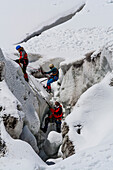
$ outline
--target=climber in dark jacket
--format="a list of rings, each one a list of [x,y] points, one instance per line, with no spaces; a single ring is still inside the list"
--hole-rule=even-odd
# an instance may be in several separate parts
[[[14,61],[18,63],[22,69],[22,72],[23,70],[25,80],[28,82],[28,76],[26,72],[27,66],[29,61],[28,60],[27,54],[23,47],[22,48],[20,45],[16,46],[16,51],[17,49],[20,54],[20,58],[15,60]],[[23,64],[23,68],[22,66]],[[22,65],[21,66],[21,64],[22,64]]]
[[[52,108],[49,109],[52,114],[48,116],[45,120],[45,124],[44,128],[41,128],[41,129],[45,134],[46,132],[48,127],[48,123],[55,122],[56,124],[56,131],[60,133],[61,131],[61,122],[63,115],[62,107],[58,101],[56,101],[55,104],[55,108],[54,109]]]
[[[47,86],[43,88],[46,88],[48,92],[51,92],[51,83],[52,83],[58,80],[59,76],[59,72],[57,68],[53,66],[55,65],[51,64],[50,63],[49,67],[51,70],[47,72],[44,72],[44,74],[50,74],[50,78],[49,76],[47,83]]]

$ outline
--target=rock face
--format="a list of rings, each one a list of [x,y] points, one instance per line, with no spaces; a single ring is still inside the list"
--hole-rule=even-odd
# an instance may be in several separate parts
[[[75,152],[75,151],[73,143],[69,138],[68,134],[69,128],[69,127],[65,121],[62,127],[62,134],[63,140],[61,150],[63,154],[62,158],[63,156],[63,160],[64,159],[76,153]]]
[[[0,62],[0,81],[4,80],[5,74],[5,63],[1,61]]]
[[[10,115],[4,115],[2,116],[3,120],[6,130],[11,136],[12,138],[17,139],[18,139],[22,131],[23,125],[23,121],[22,121],[15,117]]]
[[[0,157],[4,156],[4,155],[6,152],[6,147],[5,143],[1,138],[0,136]]]

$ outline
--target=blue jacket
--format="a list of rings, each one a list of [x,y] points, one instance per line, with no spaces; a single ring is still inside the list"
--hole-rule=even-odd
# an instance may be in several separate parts
[[[53,73],[50,75],[54,77],[55,76],[59,77],[59,72],[57,68],[55,67],[54,67],[49,71],[44,73],[47,74]]]

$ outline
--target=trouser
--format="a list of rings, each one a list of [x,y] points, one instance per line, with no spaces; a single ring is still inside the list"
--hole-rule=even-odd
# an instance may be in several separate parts
[[[52,77],[50,77],[47,82],[47,89],[51,90],[51,83],[52,83],[58,80],[58,77],[56,76]]]
[[[19,59],[15,60],[19,65],[20,63],[23,64],[23,67],[21,67],[24,74],[25,81],[26,80],[28,80],[28,76],[26,72],[27,67],[28,63],[28,59]]]
[[[53,117],[51,118],[47,117],[45,120],[45,127],[44,128],[46,132],[47,130],[49,122],[50,123],[54,123],[55,121],[56,125],[56,131],[60,133],[61,131],[61,120],[58,120]]]

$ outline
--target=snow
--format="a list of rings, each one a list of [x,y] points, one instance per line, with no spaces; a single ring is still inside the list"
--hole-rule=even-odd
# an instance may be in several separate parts
[[[20,105],[21,105],[20,103],[11,92],[8,87],[5,81],[4,80],[1,84],[0,82],[0,90],[1,88],[0,92],[0,96],[1,100],[0,101],[0,105],[4,108],[5,108],[3,112],[1,113],[3,114],[7,114],[12,115],[19,118],[19,114],[20,116],[21,120],[23,116],[24,118],[24,113],[22,111],[18,111],[17,108],[18,103]],[[10,95],[10,100],[9,98]]]
[[[0,0],[1,4],[0,9],[1,13],[0,17],[1,23],[1,32],[0,36],[1,38],[0,43],[0,47],[5,48],[6,48],[9,46],[11,46],[16,43],[23,39],[23,37],[27,36],[28,35],[32,32],[36,31],[37,28],[44,26],[51,21],[54,21],[54,18],[58,19],[59,18],[59,14],[62,15],[75,6],[76,6],[76,3],[80,3],[79,0],[75,1],[76,0],[66,0],[47,0],[49,1],[43,0],[21,0],[18,2],[14,1],[16,0],[11,0],[9,4],[9,1],[7,0]]]
[[[55,165],[53,165],[50,167],[46,168],[46,170],[51,169],[59,170],[63,169],[67,170],[70,169],[75,170],[75,169],[79,170],[83,169],[84,170],[112,170],[113,164],[113,155],[112,157],[113,142],[108,142],[108,140],[106,145],[106,143],[99,145],[95,147],[90,148],[77,153],[74,155],[62,161],[61,161]],[[111,134],[106,137],[110,138],[111,136]]]
[[[87,0],[86,3],[86,4],[84,8],[76,17],[75,19],[75,17],[71,20],[69,25],[68,28],[72,28],[76,26],[78,28],[84,28],[101,27],[108,27],[113,26],[111,20],[109,19],[113,17],[112,8],[113,8],[113,4],[107,2],[109,1],[105,0],[91,0],[93,1]],[[76,22],[73,21],[76,20]],[[67,25],[66,23],[65,26]]]
[[[5,129],[2,123],[1,124],[1,128],[2,134],[1,136],[4,141],[5,139],[6,144],[8,148],[7,153],[5,157],[0,158],[0,169],[2,170],[6,169],[8,170],[15,169],[19,170],[20,169],[26,169],[31,170],[40,169],[40,166],[45,167],[43,166],[47,166],[46,165],[33,150],[28,144],[20,140],[15,140],[11,138],[5,130]]]
[[[110,41],[112,41],[113,27],[111,20],[113,13],[112,10],[113,4],[109,3],[108,3],[104,0],[94,0],[92,1],[88,0],[86,3],[85,7],[79,12],[70,20],[47,31],[42,33],[39,37],[35,37],[31,39],[26,43],[22,43],[29,52],[35,53],[39,53],[45,58],[58,58],[58,57],[62,58],[66,60],[66,61],[62,63],[68,63],[72,62],[76,59],[84,58],[85,53],[86,53],[100,49],[106,44]],[[106,13],[106,15],[103,14]],[[61,17],[60,14],[59,17]]]
[[[71,124],[69,133],[70,139],[75,142],[75,146],[77,146],[76,150],[81,150],[88,147],[88,148],[100,144],[100,142],[103,142],[103,140],[109,133],[113,127],[112,121],[113,117],[112,110],[113,101],[112,103],[113,93],[113,88],[109,85],[110,81],[113,77],[113,74],[108,74],[103,80],[102,82],[95,85],[84,93],[83,94],[78,101],[72,112],[69,116],[66,117],[66,121],[70,126]],[[81,124],[82,122],[81,136],[77,134],[75,135],[72,134],[76,131],[76,130],[75,126],[77,122],[79,124]],[[82,143],[80,143],[81,138],[83,138],[82,141]],[[90,138],[88,137],[89,135],[90,137]],[[93,101],[92,99],[93,97]],[[80,141],[79,139],[80,137]]]
[[[57,152],[59,148],[62,143],[62,135],[60,133],[53,131],[52,131],[48,134],[47,139],[45,142],[44,149],[45,153],[46,153],[51,156],[52,155],[58,154],[57,153]]]
[[[27,143],[19,140],[15,140],[10,137],[5,130],[3,124],[1,124],[1,130],[3,139],[5,140],[8,147],[7,153],[4,157],[0,158],[0,170],[9,170],[22,169],[33,170],[37,169],[46,170],[50,169],[63,170],[61,169],[68,170],[70,169],[75,170],[113,170],[113,137],[112,133],[113,129],[113,122],[112,124],[113,116],[112,112],[113,100],[113,87],[109,85],[111,79],[113,79],[113,73],[108,73],[103,80],[86,91],[80,98],[70,114],[66,119],[66,121],[70,128],[68,135],[73,142],[75,147],[76,154],[64,160],[60,160],[55,165],[47,166],[39,157]],[[38,5],[32,4],[28,11],[35,7],[33,14],[29,12],[29,16],[32,16],[32,21],[28,22],[26,18],[29,18],[27,13],[22,19],[26,24],[26,28],[23,29],[14,22],[16,27],[21,28],[21,30],[17,32],[15,27],[13,27],[13,41],[19,41],[25,38],[26,31],[30,35],[43,27],[51,24],[57,20],[57,19],[70,14],[77,10],[78,6],[85,3],[85,7],[70,20],[62,24],[43,32],[39,37],[34,37],[27,42],[22,44],[28,53],[40,54],[42,58],[38,60],[38,64],[34,63],[33,67],[38,68],[39,64],[54,59],[61,58],[62,60],[60,65],[72,63],[72,62],[85,57],[86,53],[99,50],[106,46],[112,50],[113,38],[113,24],[112,20],[113,16],[113,0],[93,0],[81,1],[81,2],[73,0],[50,0],[46,1],[42,0],[37,0]],[[0,103],[4,104],[9,108],[8,112],[13,112],[15,108],[15,98],[17,98],[16,102],[20,101],[23,103],[21,96],[22,96],[20,82],[15,79],[9,79],[8,84],[13,91],[17,86],[19,87],[18,92],[15,92],[15,97],[9,94],[8,88],[5,83],[0,87],[6,93],[2,94],[0,90],[1,98]],[[34,125],[38,124],[34,129],[36,134],[39,127],[38,118],[35,114],[33,103],[28,107],[30,102],[33,100],[33,95],[26,106],[26,107],[30,116],[30,110],[31,108],[37,121],[32,120]],[[13,78],[16,76],[15,69],[19,74],[20,78],[22,76],[16,65],[9,61],[8,66],[11,71],[6,75],[7,77],[13,74]],[[14,52],[15,45],[11,47],[11,49],[4,50],[8,52],[7,56],[13,59],[12,53],[10,55],[9,51]],[[76,133],[76,124],[82,124],[81,134]],[[8,104],[7,98],[2,98],[5,96],[10,96],[11,101]],[[55,140],[54,138],[50,137],[51,141]],[[4,32],[9,34],[5,29]],[[17,5],[20,7],[21,3]],[[19,16],[17,20],[19,22]],[[24,2],[26,5],[26,1],[23,1]],[[37,18],[37,13],[39,17]]]

